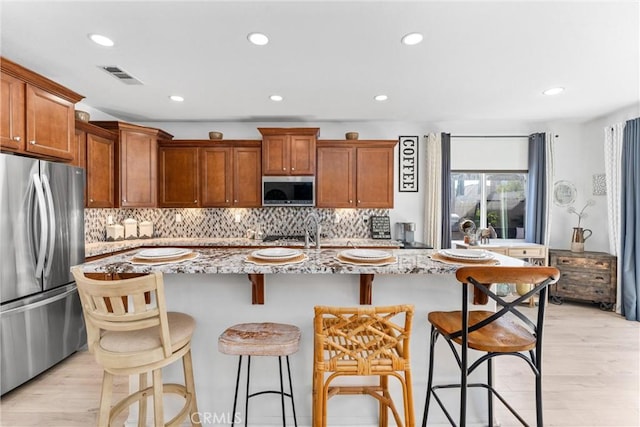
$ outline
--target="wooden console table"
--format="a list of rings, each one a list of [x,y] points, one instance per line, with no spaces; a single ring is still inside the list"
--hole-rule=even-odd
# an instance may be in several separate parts
[[[523,259],[534,265],[540,265],[544,266],[548,265],[548,248],[544,245],[534,243],[530,243],[519,240],[505,239],[494,239],[493,243],[485,244],[471,245],[462,241],[456,240],[452,241],[452,247],[459,249],[481,249],[509,256],[514,258]],[[529,305],[534,307],[535,303],[533,298],[529,298]]]

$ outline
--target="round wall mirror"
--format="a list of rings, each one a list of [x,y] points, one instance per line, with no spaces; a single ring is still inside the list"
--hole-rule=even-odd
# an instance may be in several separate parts
[[[554,193],[553,195],[555,204],[559,206],[567,206],[571,204],[575,201],[577,192],[576,188],[574,184],[568,181],[557,181],[554,186]]]

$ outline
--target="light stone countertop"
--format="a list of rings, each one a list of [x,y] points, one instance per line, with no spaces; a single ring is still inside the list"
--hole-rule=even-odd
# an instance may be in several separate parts
[[[308,258],[300,263],[281,265],[259,265],[247,262],[247,257],[256,249],[238,248],[216,248],[214,249],[195,249],[199,256],[195,259],[179,262],[151,265],[135,264],[130,261],[138,251],[133,250],[88,262],[82,265],[85,272],[110,273],[147,273],[153,271],[159,271],[165,273],[200,274],[453,274],[460,265],[448,264],[432,260],[429,256],[434,250],[417,250],[387,249],[397,259],[390,264],[377,266],[346,264],[335,258],[342,249],[300,249]],[[495,253],[495,258],[503,265],[523,265],[522,261]]]
[[[146,239],[124,240],[112,242],[101,242],[85,244],[85,256],[90,257],[103,255],[121,251],[143,247],[263,247],[286,246],[303,248],[305,242],[288,240],[265,242],[261,240],[242,238],[154,238],[152,239]],[[349,242],[358,247],[366,247],[397,248],[401,246],[400,242],[393,240],[371,239],[321,239],[321,247],[350,247]]]

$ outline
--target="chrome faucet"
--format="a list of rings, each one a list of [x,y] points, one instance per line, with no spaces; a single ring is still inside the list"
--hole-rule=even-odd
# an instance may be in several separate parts
[[[305,243],[304,247],[309,249],[310,245],[310,240],[309,227],[311,222],[313,221],[315,225],[315,245],[318,250],[320,247],[320,240],[321,228],[320,221],[318,215],[314,212],[312,212],[307,215],[304,222],[305,236]]]

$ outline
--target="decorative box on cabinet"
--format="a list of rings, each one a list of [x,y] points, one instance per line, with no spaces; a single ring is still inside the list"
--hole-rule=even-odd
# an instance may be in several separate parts
[[[74,163],[75,165],[86,169],[85,206],[89,208],[111,208],[115,206],[115,152],[117,136],[116,134],[103,128],[81,121],[76,121],[76,128],[75,133],[77,144],[77,152]]]
[[[323,208],[393,208],[394,198],[393,186],[394,178],[394,148],[398,141],[392,140],[347,141],[343,140],[320,140],[317,144],[317,179],[316,206]]]
[[[566,250],[549,250],[550,261],[549,265],[559,268],[561,275],[557,283],[551,287],[551,302],[561,304],[565,298],[575,300],[588,301],[600,304],[600,309],[609,310],[615,308],[617,288],[617,257],[601,252],[590,252],[576,253]]]
[[[2,110],[0,128],[0,147],[4,150],[13,151],[35,157],[72,161],[76,152],[74,132],[74,105],[84,97],[68,89],[5,58],[0,58],[0,103]]]
[[[158,141],[165,140],[171,140],[173,136],[161,130],[118,121],[94,121],[90,123],[115,132],[118,137],[116,148],[116,207],[130,208],[147,207],[157,207],[157,157]]]
[[[262,144],[262,175],[314,175],[316,171],[316,140],[319,132],[319,128],[258,128],[263,137]]]

